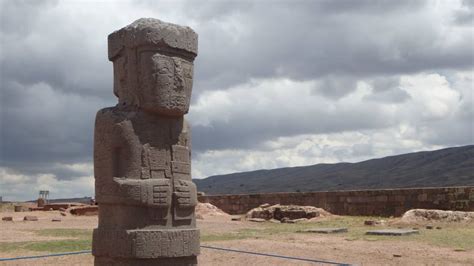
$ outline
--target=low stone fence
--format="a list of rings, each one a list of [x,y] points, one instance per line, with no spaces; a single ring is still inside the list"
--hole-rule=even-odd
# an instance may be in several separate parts
[[[322,208],[334,214],[343,215],[354,215],[391,216],[401,216],[405,211],[416,208],[450,210],[474,211],[474,187],[446,187],[442,188],[419,188],[343,191],[317,192],[273,193],[251,194],[223,195],[207,195],[198,197],[200,202],[208,202],[218,207],[229,214],[242,214],[253,208],[265,203],[287,205],[292,204],[313,206]]]

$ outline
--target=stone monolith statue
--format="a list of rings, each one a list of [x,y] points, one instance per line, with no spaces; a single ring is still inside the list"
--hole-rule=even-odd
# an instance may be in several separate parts
[[[114,76],[114,93],[118,98],[118,105],[100,110],[96,116],[94,148],[94,165],[96,200],[99,205],[99,224],[93,235],[93,254],[95,258],[95,265],[196,265],[199,252],[199,231],[196,226],[194,209],[197,203],[196,187],[191,180],[191,167],[190,154],[191,148],[189,127],[183,116],[188,113],[193,79],[193,61],[197,54],[197,35],[193,29],[151,19],[140,19],[108,36],[108,58],[113,62]]]

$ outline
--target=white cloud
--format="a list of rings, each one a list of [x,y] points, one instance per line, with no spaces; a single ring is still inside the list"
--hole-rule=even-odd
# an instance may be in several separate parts
[[[29,179],[27,176],[21,174],[17,174],[9,172],[4,168],[0,168],[0,185],[4,186],[14,184],[20,184],[25,183],[30,180]]]
[[[401,86],[412,98],[411,103],[419,112],[414,111],[417,113],[421,112],[424,119],[441,119],[446,118],[455,113],[460,104],[461,96],[459,92],[451,88],[446,78],[438,74],[417,74],[419,75],[409,76],[406,75],[401,77]]]
[[[239,142],[246,138],[253,144],[246,147],[204,151],[194,157],[194,176],[199,177],[241,171],[321,163],[332,163],[344,161],[354,162],[372,158],[422,150],[436,149],[452,145],[448,138],[443,146],[441,141],[444,136],[438,133],[440,123],[448,124],[463,115],[459,111],[465,98],[473,94],[468,90],[458,90],[453,88],[458,82],[472,81],[467,74],[455,76],[452,84],[442,75],[435,72],[401,76],[396,90],[400,88],[410,96],[403,101],[392,102],[366,100],[375,93],[372,80],[359,80],[355,90],[339,99],[325,98],[312,92],[317,80],[300,82],[287,79],[254,80],[224,91],[212,91],[203,93],[192,107],[190,118],[193,126],[216,129],[213,141],[218,141],[220,137],[231,142]],[[247,125],[261,131],[255,132],[251,129],[241,131],[242,135],[229,133],[224,129],[231,126],[238,131],[238,127]],[[464,132],[465,136],[459,139],[458,145],[469,144],[469,132]],[[372,121],[369,127],[363,127],[363,123],[353,124],[356,119]],[[305,128],[305,133],[285,129],[288,127]],[[258,138],[262,134],[266,134],[264,139]],[[260,128],[267,128],[262,133]],[[273,130],[279,133],[273,135]],[[281,135],[286,131],[287,135]]]
[[[30,200],[35,200],[40,190],[50,190],[50,198],[69,198],[76,197],[93,196],[94,192],[94,180],[93,176],[83,176],[70,180],[64,180],[58,179],[54,174],[40,174],[28,175],[18,174],[8,169],[0,167],[0,195],[7,201]]]

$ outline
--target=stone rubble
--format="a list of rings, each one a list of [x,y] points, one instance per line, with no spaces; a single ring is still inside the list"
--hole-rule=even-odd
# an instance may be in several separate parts
[[[320,208],[312,206],[285,205],[278,204],[270,206],[270,204],[263,204],[247,212],[246,217],[248,220],[256,218],[266,220],[272,220],[272,219],[280,221],[282,223],[294,223],[306,221],[318,217],[322,217],[331,215],[330,213]]]
[[[426,222],[437,222],[460,223],[474,223],[474,212],[454,211],[439,210],[429,209],[413,209],[404,213],[400,221],[407,223]]]

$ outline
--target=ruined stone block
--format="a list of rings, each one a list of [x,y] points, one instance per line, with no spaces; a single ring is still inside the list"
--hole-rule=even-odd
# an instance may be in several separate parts
[[[38,217],[36,216],[27,215],[26,217],[25,215],[23,220],[26,221],[38,221]]]
[[[2,217],[2,221],[13,221],[13,217],[9,216],[4,216],[6,217]]]

